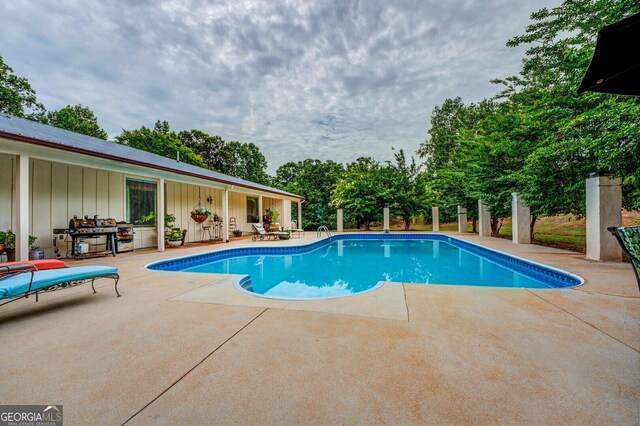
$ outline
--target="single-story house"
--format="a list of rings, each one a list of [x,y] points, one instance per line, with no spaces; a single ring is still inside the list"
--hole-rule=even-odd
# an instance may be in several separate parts
[[[302,217],[301,205],[303,197],[274,188],[187,164],[155,154],[5,114],[0,114],[0,230],[12,229],[16,236],[16,260],[28,259],[28,235],[37,237],[37,246],[44,250],[46,257],[54,257],[54,245],[63,253],[69,249],[69,239],[54,234],[53,229],[68,228],[70,219],[88,217],[112,218],[135,225],[134,247],[138,248],[157,247],[160,252],[164,250],[164,221],[154,218],[164,218],[165,214],[174,214],[176,218],[175,226],[188,230],[186,241],[197,241],[209,238],[202,225],[191,219],[190,211],[199,204],[221,217],[221,239],[229,241],[229,223],[233,221],[238,229],[244,232],[252,232],[251,223],[258,223],[267,208],[274,208],[280,211],[279,222],[284,226],[291,226],[292,202],[297,204],[298,219]]]

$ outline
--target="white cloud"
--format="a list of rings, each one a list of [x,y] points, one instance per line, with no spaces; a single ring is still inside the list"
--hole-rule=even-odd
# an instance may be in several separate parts
[[[431,111],[447,97],[460,96],[469,103],[497,93],[488,80],[518,73],[523,50],[506,48],[507,39],[523,32],[531,12],[545,6],[556,6],[560,1],[477,0],[457,1],[306,1],[262,2],[238,0],[224,2],[192,1],[125,2],[35,1],[1,2],[0,7],[0,36],[4,43],[0,54],[18,75],[27,77],[48,110],[80,103],[90,106],[112,138],[122,130],[151,126],[158,119],[167,119],[175,130],[197,128],[228,140],[255,141],[267,158],[270,173],[285,162],[314,158],[347,162],[368,154],[382,160],[391,159],[391,146],[413,153],[426,136]]]

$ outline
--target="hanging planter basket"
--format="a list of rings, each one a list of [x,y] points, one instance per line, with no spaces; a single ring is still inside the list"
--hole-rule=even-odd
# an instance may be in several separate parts
[[[208,219],[208,215],[204,214],[199,214],[193,213],[192,212],[191,217],[194,221],[198,223],[202,223],[206,221]]]
[[[209,212],[204,206],[202,206],[199,201],[198,204],[194,207],[190,213],[191,217],[194,221],[198,223],[202,223],[206,221],[211,214],[210,210]]]
[[[201,203],[200,191],[199,189],[198,196],[198,204],[194,207],[190,213],[191,217],[195,222],[200,223],[204,222],[211,216],[211,212],[204,207]]]

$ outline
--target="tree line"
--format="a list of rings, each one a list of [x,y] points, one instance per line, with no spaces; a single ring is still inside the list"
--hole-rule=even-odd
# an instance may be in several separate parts
[[[470,209],[472,217],[477,217],[477,199],[483,199],[491,210],[493,234],[498,234],[501,219],[510,215],[511,192],[518,192],[532,211],[532,234],[536,218],[561,214],[583,215],[585,211],[585,179],[591,174],[609,174],[623,178],[623,204],[625,208],[637,210],[640,205],[640,103],[637,97],[592,93],[577,94],[577,89],[593,55],[597,33],[602,27],[639,12],[640,4],[634,1],[586,0],[576,1],[567,0],[560,6],[550,9],[544,8],[531,15],[531,23],[523,34],[507,41],[507,46],[529,45],[519,75],[493,80],[503,88],[492,98],[465,105],[460,98],[446,100],[432,112],[430,135],[417,152],[424,159],[430,189],[443,205],[461,204]]]
[[[567,0],[559,6],[534,12],[524,33],[506,42],[509,47],[528,45],[519,75],[492,80],[499,88],[493,97],[468,104],[459,97],[448,99],[434,108],[426,139],[415,154],[417,159],[393,148],[394,160],[382,163],[370,157],[359,158],[348,164],[312,159],[286,163],[277,169],[275,176],[268,176],[265,157],[254,143],[228,142],[199,130],[172,131],[168,122],[158,120],[153,128],[125,130],[115,138],[116,142],[173,158],[179,153],[181,161],[305,196],[303,226],[306,230],[335,223],[336,208],[344,209],[346,221],[367,229],[371,223],[382,220],[382,206],[388,206],[394,216],[402,219],[407,230],[415,219],[429,218],[433,204],[441,206],[441,220],[456,220],[456,205],[466,206],[475,227],[478,199],[484,200],[491,212],[492,232],[498,235],[503,218],[510,216],[511,192],[520,193],[532,212],[532,235],[537,217],[571,213],[581,217],[585,209],[585,179],[590,173],[611,174],[623,178],[623,202],[626,209],[640,209],[640,106],[639,98],[593,93],[577,94],[576,90],[593,54],[597,31],[603,27],[640,11],[640,5],[634,0]],[[47,112],[26,79],[15,75],[0,57],[0,111],[104,139],[108,137],[88,107],[78,105]]]

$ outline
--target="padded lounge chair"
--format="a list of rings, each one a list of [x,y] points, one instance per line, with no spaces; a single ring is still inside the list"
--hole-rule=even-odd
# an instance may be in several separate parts
[[[640,290],[640,226],[635,226],[633,227],[611,227],[607,228],[616,239],[631,262],[635,273],[639,288]]]
[[[1,306],[19,299],[34,294],[36,295],[36,303],[38,300],[38,293],[42,292],[74,287],[87,282],[91,282],[93,292],[96,293],[94,282],[96,278],[112,278],[115,282],[115,290],[118,297],[121,296],[117,289],[117,285],[119,280],[118,269],[114,267],[100,266],[79,266],[77,267],[43,270],[42,271],[33,269],[29,271],[12,273],[0,277],[0,300],[5,299],[10,299],[0,305]]]
[[[252,238],[253,241],[269,239],[274,238],[272,239],[277,239],[289,237],[289,232],[267,232],[264,228],[262,224],[256,223],[252,224],[257,233],[253,235]]]

